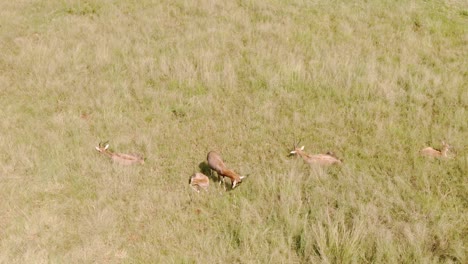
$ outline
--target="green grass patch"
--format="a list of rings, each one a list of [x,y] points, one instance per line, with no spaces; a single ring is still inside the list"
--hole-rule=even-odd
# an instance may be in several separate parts
[[[0,3],[0,211],[0,262],[11,263],[63,262],[76,263],[414,263],[466,263],[468,146],[466,141],[468,122],[466,5],[459,1],[370,1],[366,4],[343,1],[319,2],[305,1],[66,1],[29,1]],[[188,185],[188,177],[196,171],[207,171],[203,164],[210,149],[220,151],[227,165],[248,178],[234,191],[224,192],[214,175],[208,192],[194,193]],[[325,169],[307,165],[301,159],[287,158],[294,141],[300,140],[310,154],[332,151],[345,161],[343,167]],[[115,152],[144,154],[145,162],[143,166],[121,167],[93,148],[107,139]],[[439,148],[443,139],[453,146],[453,159],[424,159],[418,151],[427,146]]]

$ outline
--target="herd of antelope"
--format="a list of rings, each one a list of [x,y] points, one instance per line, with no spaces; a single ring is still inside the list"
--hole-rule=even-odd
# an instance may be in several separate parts
[[[219,184],[223,186],[226,192],[225,177],[230,178],[231,190],[232,190],[241,184],[245,176],[241,176],[233,170],[229,169],[225,164],[220,154],[215,151],[210,151],[207,156],[207,162],[210,169],[210,175],[214,170],[217,175]],[[343,164],[343,161],[332,152],[328,152],[325,154],[309,154],[304,151],[304,146],[299,147],[295,143],[293,148],[288,155],[293,156],[300,156],[307,164],[316,165],[323,167],[334,166],[332,165],[339,166]],[[97,151],[107,156],[115,163],[122,165],[144,164],[144,159],[142,156],[135,154],[126,154],[113,152],[109,150],[109,144],[98,143],[100,144],[95,147]],[[193,190],[200,192],[200,190],[208,191],[210,181],[208,176],[200,172],[198,172],[190,176],[189,183]],[[426,157],[437,158],[449,158],[448,152],[452,147],[442,140],[442,149],[440,150],[431,147],[427,147],[420,150],[419,154]]]

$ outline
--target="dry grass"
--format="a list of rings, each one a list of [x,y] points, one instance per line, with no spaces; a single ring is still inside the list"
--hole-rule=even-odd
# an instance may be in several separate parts
[[[367,4],[344,1],[192,1],[56,1],[5,1],[0,4],[0,206],[0,262],[5,263],[237,263],[466,263],[467,242],[468,108],[468,36],[466,32],[468,6],[462,1],[371,1]],[[212,181],[209,192],[197,194],[189,188],[188,179],[213,148],[221,152],[230,168],[251,176],[234,191],[220,194],[222,188]],[[294,139],[302,138],[309,153],[333,151],[345,160],[345,166],[326,170],[305,165],[302,160],[286,158]],[[100,140],[109,140],[116,152],[145,154],[145,165],[132,167],[117,166],[95,152],[94,147]],[[443,139],[455,147],[456,158],[448,160],[426,160],[417,155],[424,145],[438,146]]]

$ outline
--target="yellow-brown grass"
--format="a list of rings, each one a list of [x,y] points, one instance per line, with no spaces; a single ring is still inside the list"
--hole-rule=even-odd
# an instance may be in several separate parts
[[[25,0],[0,2],[0,263],[467,263],[466,247],[468,151],[466,136],[468,130],[467,55],[467,1],[442,0],[364,1],[254,1],[213,1],[153,0],[129,1]],[[217,149],[235,170],[253,175],[240,188],[228,193],[207,192],[196,196],[187,185],[187,176],[199,170],[208,150]],[[347,161],[340,170],[317,170],[285,157],[285,140],[294,134],[306,135],[304,145],[337,150]],[[106,137],[120,150],[146,154],[145,166],[114,166],[97,155],[93,144]],[[457,156],[444,162],[429,162],[419,157],[418,149],[426,142],[433,142],[444,137],[457,147]]]

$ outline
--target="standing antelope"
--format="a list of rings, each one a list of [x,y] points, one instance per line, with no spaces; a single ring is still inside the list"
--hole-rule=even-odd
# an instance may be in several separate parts
[[[317,164],[322,166],[341,165],[342,161],[335,156],[333,152],[327,152],[327,154],[320,154],[310,155],[303,151],[304,149],[304,145],[300,148],[294,145],[294,149],[290,152],[290,155],[297,155],[301,156],[306,163],[311,164]]]
[[[431,147],[427,147],[422,149],[420,152],[421,155],[428,157],[439,157],[448,158],[448,156],[447,154],[451,147],[452,146],[448,145],[445,141],[442,141],[442,150],[435,149]]]
[[[236,186],[237,186],[242,183],[242,180],[246,177],[244,176],[239,176],[238,174],[231,170],[227,168],[223,161],[221,157],[218,153],[214,151],[210,151],[207,156],[207,159],[209,167],[213,170],[217,172],[219,178],[221,178],[220,180],[220,184],[222,183],[224,187],[225,191],[226,189],[224,178],[226,177],[230,178],[231,182],[231,186],[233,190]]]
[[[200,191],[200,189],[205,189],[203,190],[208,191],[209,183],[209,178],[205,175],[202,173],[196,173],[192,175],[189,180],[189,183],[192,188],[199,193]]]
[[[144,164],[144,161],[142,157],[135,155],[119,153],[115,153],[108,150],[109,146],[109,144],[104,145],[104,147],[102,143],[99,143],[99,145],[95,147],[97,151],[111,158],[112,161],[121,165],[123,165]]]

